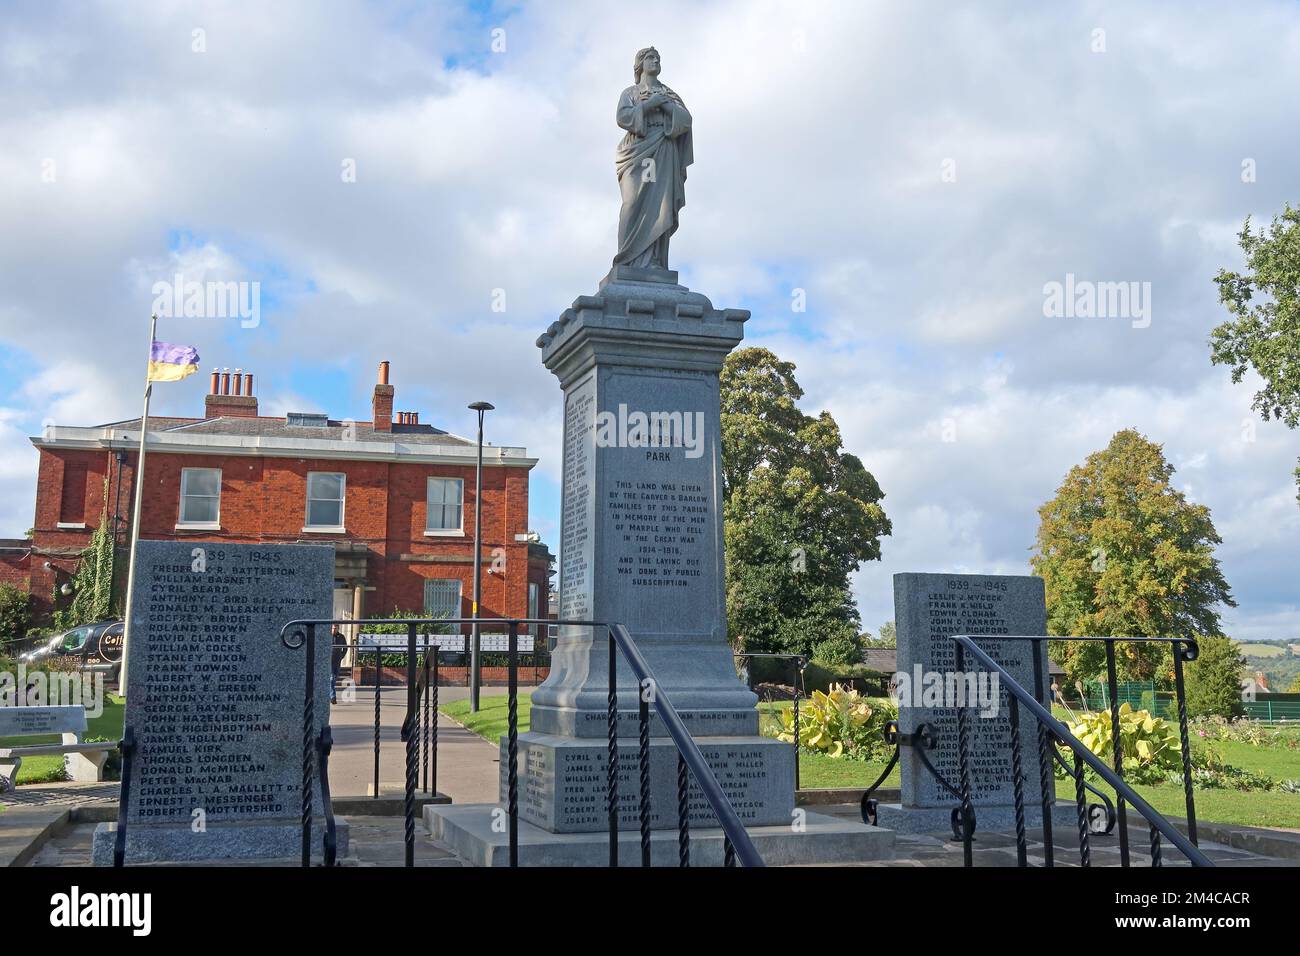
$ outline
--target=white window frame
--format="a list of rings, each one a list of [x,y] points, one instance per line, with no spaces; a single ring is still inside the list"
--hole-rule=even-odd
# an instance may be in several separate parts
[[[182,468],[181,474],[177,529],[185,529],[220,530],[221,500],[221,494],[223,479],[222,468],[196,467],[194,468]],[[217,476],[217,518],[212,521],[198,521],[186,520],[186,498],[212,498],[208,495],[187,494],[186,488],[188,475],[199,472],[215,472]]]
[[[465,484],[464,479],[451,477],[437,476],[430,476],[426,482],[426,524],[425,535],[432,537],[464,537],[465,501]],[[433,481],[450,482],[456,482],[460,487],[459,504],[459,509],[461,521],[459,526],[455,528],[434,528],[430,527],[431,510],[429,501]]]
[[[454,584],[456,588],[454,603],[450,610],[449,618],[462,618],[463,582],[458,578],[425,578],[423,586],[423,607],[425,615],[431,618],[435,616],[436,609],[431,607],[430,598],[433,585],[438,584]],[[444,633],[452,633],[453,624],[444,627],[438,627],[434,630],[440,630]]]
[[[344,472],[309,471],[307,475],[306,486],[305,517],[303,532],[308,533],[341,533],[345,532],[346,510],[347,476]],[[340,496],[337,500],[339,505],[339,523],[335,525],[314,525],[310,523],[311,513],[311,504],[313,500],[324,501],[332,501],[336,499],[312,498],[312,479],[318,476],[330,476],[340,478]]]

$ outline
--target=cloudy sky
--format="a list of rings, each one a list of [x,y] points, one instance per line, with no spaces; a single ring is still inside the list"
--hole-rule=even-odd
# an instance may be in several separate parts
[[[1265,219],[1299,197],[1300,8],[1291,2],[1006,4],[675,2],[653,3],[49,3],[6,3],[0,39],[0,535],[21,535],[32,523],[36,457],[27,439],[47,421],[87,425],[137,414],[153,282],[173,277],[261,282],[261,323],[250,329],[231,319],[165,319],[159,338],[199,346],[204,364],[254,370],[265,415],[308,409],[367,419],[376,362],[391,358],[398,406],[459,434],[472,431],[468,401],[491,399],[490,437],[536,454],[531,523],[553,544],[559,535],[560,391],[540,363],[535,336],[609,269],[617,218],[614,108],[638,47],[654,44],[695,119],[695,156],[672,264],[717,306],[752,309],[746,337],[797,363],[807,410],[829,409],[884,490],[895,534],[854,580],[866,627],[892,617],[890,575],[899,570],[1025,573],[1041,506],[1071,467],[1129,425],[1164,445],[1180,486],[1211,509],[1224,542],[1219,555],[1241,607],[1224,612],[1227,631],[1240,638],[1300,637],[1300,519],[1292,477],[1300,433],[1253,420],[1250,381],[1236,386],[1208,360],[1207,332],[1223,318],[1212,275],[1241,261],[1234,237],[1246,215]],[[1143,317],[1044,317],[1044,285],[1083,281],[1151,283],[1149,325]],[[158,413],[199,414],[207,375],[157,389]]]

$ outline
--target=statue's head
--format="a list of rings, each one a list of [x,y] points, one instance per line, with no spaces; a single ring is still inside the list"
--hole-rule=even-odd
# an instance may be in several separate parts
[[[654,47],[647,47],[638,51],[634,60],[634,73],[635,81],[639,83],[644,72],[653,77],[660,73],[661,65],[660,55]]]

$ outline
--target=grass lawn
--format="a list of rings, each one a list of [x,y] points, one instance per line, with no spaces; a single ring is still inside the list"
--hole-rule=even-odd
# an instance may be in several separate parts
[[[1258,826],[1300,828],[1300,795],[1275,792],[1250,792],[1199,789],[1194,793],[1198,820]],[[800,784],[805,789],[840,788],[864,788],[872,784],[884,768],[886,761],[860,761],[805,753],[800,755]],[[1235,741],[1220,741],[1212,744],[1227,763],[1279,779],[1300,778],[1300,750],[1253,745]],[[506,733],[506,696],[483,696],[479,713],[470,715],[467,699],[442,705],[439,710],[494,743]],[[1138,786],[1137,791],[1160,812],[1170,816],[1185,816],[1184,796],[1180,785]],[[772,733],[778,710],[790,708],[789,702],[767,702],[759,704],[761,728]],[[519,693],[519,732],[529,729],[530,695]],[[1073,781],[1057,781],[1058,800],[1074,803]],[[899,787],[899,772],[896,766],[882,786]],[[1198,751],[1208,745],[1194,737],[1193,747]]]
[[[121,738],[123,730],[125,703],[122,697],[106,693],[102,715],[87,718],[87,731],[83,734],[83,739],[104,738],[115,741]],[[64,758],[61,754],[24,757],[17,779],[18,784],[64,780]],[[0,738],[0,746],[13,746],[56,743],[62,742],[60,735],[35,735],[28,736]]]
[[[470,730],[495,744],[508,733],[508,698],[504,696],[482,696],[478,713],[471,713],[469,699],[454,701],[438,706],[440,711],[465,726]],[[531,695],[521,691],[517,696],[518,718],[518,733],[526,732],[530,726]]]

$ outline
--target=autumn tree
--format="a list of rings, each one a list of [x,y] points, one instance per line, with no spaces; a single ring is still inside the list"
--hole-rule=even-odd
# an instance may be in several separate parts
[[[858,458],[843,451],[840,430],[829,412],[809,417],[796,404],[804,395],[795,378],[795,366],[763,348],[746,348],[730,354],[721,373],[721,398],[728,627],[734,642],[750,652],[810,654],[830,663],[846,663],[857,659],[859,617],[848,578],[862,561],[880,559],[880,537],[890,534],[890,523],[881,506],[882,490]]]
[[[1217,604],[1236,606],[1213,550],[1221,542],[1205,506],[1193,503],[1171,485],[1174,468],[1165,461],[1161,447],[1132,429],[1117,432],[1107,447],[1070,470],[1054,498],[1039,509],[1040,523],[1032,568],[1045,582],[1049,635],[1162,636],[1222,635]],[[1121,679],[1170,681],[1173,664],[1168,645],[1118,644],[1118,663]],[[1068,682],[1093,679],[1104,673],[1104,649],[1099,642],[1053,642],[1052,653],[1067,671]]]
[[[1243,273],[1221,270],[1216,277],[1220,301],[1233,317],[1216,327],[1211,334],[1212,363],[1231,366],[1232,381],[1239,384],[1248,369],[1253,369],[1263,381],[1263,387],[1255,393],[1252,406],[1264,420],[1282,420],[1290,429],[1300,425],[1300,210],[1287,205],[1281,215],[1274,217],[1269,229],[1252,232],[1249,216],[1238,235],[1238,243],[1246,258],[1247,270]],[[1294,473],[1300,490],[1300,465]]]

